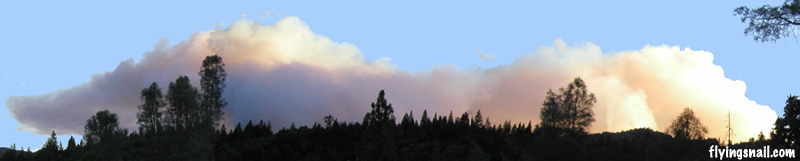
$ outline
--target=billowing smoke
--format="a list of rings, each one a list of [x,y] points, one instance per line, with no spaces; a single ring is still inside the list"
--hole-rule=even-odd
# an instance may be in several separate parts
[[[360,121],[381,89],[386,89],[388,102],[392,103],[398,117],[413,110],[418,120],[424,108],[431,114],[447,115],[452,111],[456,116],[466,111],[473,113],[479,110],[496,124],[508,120],[514,122],[539,122],[539,110],[547,90],[563,87],[576,77],[584,78],[590,91],[596,94],[598,102],[594,108],[596,122],[591,126],[590,132],[617,131],[646,126],[663,132],[674,118],[686,107],[692,108],[701,120],[709,129],[711,137],[723,137],[729,108],[736,141],[755,136],[760,131],[768,131],[777,116],[774,111],[745,97],[746,83],[725,78],[722,67],[713,64],[713,55],[709,52],[666,46],[646,46],[641,49],[614,53],[602,53],[599,47],[591,43],[580,43],[570,47],[561,40],[555,40],[552,46],[540,48],[533,53],[520,56],[510,64],[486,69],[437,66],[425,72],[412,73],[396,70],[388,57],[368,61],[353,44],[335,42],[312,32],[306,24],[295,17],[286,17],[272,25],[263,25],[247,19],[238,20],[225,29],[195,33],[189,39],[172,46],[165,40],[161,40],[136,63],[131,59],[123,61],[112,71],[96,74],[87,83],[50,93],[32,96],[11,96],[5,102],[12,115],[20,124],[19,129],[46,135],[53,129],[62,134],[82,134],[84,121],[97,111],[106,109],[118,114],[123,127],[133,129],[137,128],[135,114],[140,103],[139,92],[152,82],[157,82],[165,91],[169,82],[182,75],[188,75],[196,87],[199,83],[198,73],[202,59],[208,55],[217,54],[223,57],[228,75],[227,87],[223,96],[230,103],[225,109],[225,122],[229,127],[238,122],[263,119],[278,127],[291,124],[308,125],[321,121],[324,116],[330,114],[342,121]]]

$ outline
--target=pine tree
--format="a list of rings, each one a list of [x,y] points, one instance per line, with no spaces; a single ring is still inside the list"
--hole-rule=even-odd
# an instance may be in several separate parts
[[[424,110],[420,120],[420,124],[423,126],[430,124],[431,122],[430,118],[428,117],[427,110]]]
[[[166,98],[169,104],[169,106],[166,111],[167,124],[177,131],[184,131],[189,130],[193,127],[197,126],[202,119],[200,116],[200,111],[198,101],[198,90],[190,84],[190,79],[186,76],[181,76],[174,82],[170,82],[168,92]]]
[[[483,127],[483,119],[481,113],[481,112],[479,109],[476,114],[472,120],[471,125],[475,127]]]
[[[371,104],[371,111],[364,116],[364,125],[367,129],[362,134],[362,140],[359,149],[357,153],[359,157],[364,160],[393,160],[398,158],[396,148],[396,140],[400,139],[397,135],[401,132],[395,127],[395,119],[392,106],[387,101],[384,96],[385,96],[384,90],[381,90],[376,101]]]
[[[227,131],[225,130],[227,130],[225,126],[225,124],[222,124],[218,132],[216,133],[220,133],[218,134],[225,136],[223,135],[227,135]]]
[[[470,122],[470,118],[468,112],[464,112],[459,119],[458,124],[459,124],[463,126],[469,126]]]
[[[71,150],[75,150],[76,147],[77,149],[76,145],[76,141],[75,143],[74,137],[70,136],[70,139],[68,141],[68,145],[66,149],[69,151]]]
[[[140,126],[139,131],[142,134],[153,134],[161,130],[162,126],[161,120],[162,116],[161,109],[167,104],[163,99],[163,95],[160,88],[155,81],[148,87],[143,89],[141,92],[140,100],[144,102],[143,104],[139,106],[139,112],[137,115],[137,122]]]
[[[202,100],[200,103],[205,115],[206,121],[210,121],[212,127],[216,125],[216,122],[222,118],[223,112],[220,110],[225,107],[228,103],[221,97],[225,87],[225,82],[227,74],[224,68],[225,64],[223,62],[221,57],[217,55],[212,55],[205,58],[202,63],[201,70],[198,74],[201,78],[201,88],[200,99]]]
[[[372,111],[366,114],[364,118],[365,122],[364,124],[368,126],[378,127],[391,126],[395,125],[395,118],[393,114],[393,109],[391,105],[387,103],[386,99],[384,97],[385,94],[383,90],[381,90],[377,99],[375,103],[371,103]]]
[[[244,132],[243,131],[241,127],[241,124],[239,123],[238,122],[232,133],[232,135],[240,135]]]
[[[36,152],[36,159],[39,160],[57,160],[58,158],[59,147],[55,131],[52,131],[51,135],[46,141],[43,145],[41,149]]]
[[[253,131],[253,124],[251,119],[246,125],[244,129],[245,134],[246,133],[249,133]]]
[[[450,110],[449,116],[447,118],[447,123],[450,125],[454,124],[453,112],[451,111]]]

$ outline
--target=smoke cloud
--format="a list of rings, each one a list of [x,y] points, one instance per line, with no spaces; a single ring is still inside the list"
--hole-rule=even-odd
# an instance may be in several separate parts
[[[480,59],[487,61],[490,61],[496,58],[496,55],[492,55],[479,51],[478,50],[477,55],[478,55]]]
[[[430,114],[448,115],[452,110],[455,116],[466,111],[474,114],[478,109],[494,123],[508,121],[539,123],[539,111],[547,90],[566,86],[574,77],[581,77],[588,84],[588,90],[596,94],[598,102],[593,108],[596,120],[590,128],[591,132],[618,131],[639,127],[648,127],[663,132],[684,108],[692,108],[713,137],[723,138],[729,108],[735,133],[734,140],[745,140],[761,131],[768,132],[777,116],[774,111],[745,97],[746,86],[743,81],[726,79],[722,67],[714,64],[712,53],[670,46],[645,46],[641,49],[611,53],[602,53],[600,47],[587,42],[569,46],[558,38],[551,46],[541,47],[533,53],[522,55],[508,65],[482,69],[476,68],[468,69],[446,65],[434,67],[425,72],[411,73],[397,70],[388,57],[368,61],[353,44],[335,42],[311,31],[307,25],[296,17],[286,17],[271,25],[265,25],[246,19],[234,22],[228,28],[196,33],[172,47],[165,38],[157,42],[152,51],[145,52],[141,61],[124,60],[112,71],[93,75],[90,80],[83,84],[45,94],[28,96],[11,96],[5,101],[10,113],[20,124],[18,129],[46,135],[53,129],[62,134],[83,134],[83,123],[97,111],[106,109],[119,115],[122,127],[136,129],[136,115],[140,91],[151,83],[156,81],[165,91],[168,83],[183,75],[188,75],[195,86],[199,84],[198,72],[203,58],[208,55],[217,54],[223,57],[228,74],[227,87],[223,97],[230,103],[225,109],[225,123],[230,127],[236,123],[263,119],[278,127],[291,124],[308,125],[321,121],[324,116],[330,114],[342,121],[360,121],[381,89],[385,89],[388,101],[394,105],[396,117],[413,110],[418,120],[423,110],[427,109]]]

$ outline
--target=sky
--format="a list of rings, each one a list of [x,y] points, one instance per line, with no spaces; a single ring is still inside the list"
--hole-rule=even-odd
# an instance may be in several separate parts
[[[797,93],[794,60],[800,60],[800,41],[792,37],[773,43],[761,43],[742,33],[746,25],[733,15],[733,9],[739,6],[759,7],[765,3],[779,4],[783,1],[736,1],[719,1],[509,2],[437,2],[419,1],[389,2],[354,1],[321,2],[299,1],[232,1],[220,2],[202,1],[174,2],[152,1],[122,2],[87,1],[63,2],[13,1],[0,5],[3,58],[0,74],[0,97],[5,100],[0,106],[0,146],[41,147],[52,129],[64,129],[78,138],[83,123],[96,109],[107,108],[118,111],[121,119],[132,120],[131,109],[135,110],[138,90],[154,80],[163,88],[179,74],[196,75],[201,54],[216,52],[224,57],[232,73],[248,71],[262,72],[251,76],[230,76],[229,88],[231,105],[246,106],[245,110],[229,109],[227,123],[249,119],[268,119],[277,124],[320,122],[323,114],[299,115],[303,112],[319,110],[314,103],[302,104],[304,94],[321,93],[310,98],[347,107],[323,111],[349,121],[356,121],[369,107],[349,107],[372,101],[380,89],[386,88],[388,100],[398,106],[396,115],[412,110],[420,117],[422,108],[439,113],[484,110],[489,117],[524,122],[537,119],[539,114],[528,110],[519,115],[513,114],[523,106],[538,106],[541,99],[525,102],[503,94],[543,97],[545,91],[563,86],[576,76],[583,76],[591,89],[601,94],[596,112],[602,119],[593,125],[593,132],[643,126],[661,129],[685,106],[694,105],[696,113],[707,116],[712,136],[718,133],[719,118],[712,113],[724,113],[729,105],[744,121],[738,123],[760,127],[743,127],[736,137],[755,137],[753,130],[763,128],[765,118],[782,115],[786,96]],[[618,117],[643,114],[651,114],[651,119],[612,120]],[[287,85],[300,79],[313,86]],[[261,97],[289,101],[258,102]],[[114,90],[118,86],[92,86],[92,84],[109,85],[135,85]],[[133,75],[149,78],[128,82]],[[764,116],[750,121],[745,114]],[[279,41],[271,44],[258,44],[262,40]],[[531,90],[517,90],[518,86],[531,86]],[[10,104],[21,112],[12,115]],[[59,136],[59,141],[66,142],[69,136]],[[613,120],[631,125],[610,124]],[[249,94],[261,94],[265,96],[251,98]],[[265,116],[246,115],[254,111]],[[665,75],[671,79],[652,80]],[[129,101],[120,103],[97,99]],[[136,122],[129,121],[122,126],[128,127]],[[285,55],[295,51],[303,51],[296,55]],[[425,95],[436,99],[419,99]],[[55,122],[33,122],[51,119]],[[290,115],[283,118],[273,115]]]

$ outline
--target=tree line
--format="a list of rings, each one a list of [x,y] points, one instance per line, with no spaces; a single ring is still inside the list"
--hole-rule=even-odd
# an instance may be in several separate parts
[[[494,124],[478,110],[473,114],[467,112],[454,116],[451,111],[447,116],[423,111],[419,120],[415,119],[413,111],[404,114],[398,121],[384,91],[380,92],[361,122],[343,122],[328,114],[322,118],[323,123],[315,123],[310,126],[288,126],[274,132],[271,124],[262,120],[257,123],[249,122],[242,127],[241,122],[231,129],[219,124],[226,101],[221,97],[224,90],[226,75],[221,57],[213,55],[205,58],[199,72],[201,85],[199,90],[192,86],[187,76],[181,76],[169,84],[165,96],[156,82],[141,90],[139,111],[137,115],[138,131],[130,132],[126,129],[120,128],[117,115],[106,110],[99,111],[85,122],[83,139],[78,143],[71,137],[65,149],[56,139],[54,131],[41,149],[35,152],[14,152],[0,157],[0,161],[14,160],[280,160],[541,160],[677,160],[702,157],[706,155],[702,149],[719,143],[713,139],[705,139],[706,129],[688,108],[674,121],[667,134],[645,128],[614,133],[588,134],[588,129],[595,120],[592,108],[596,101],[594,94],[588,91],[582,79],[576,78],[564,88],[560,88],[556,91],[548,90],[540,112],[541,124],[505,122]]]

